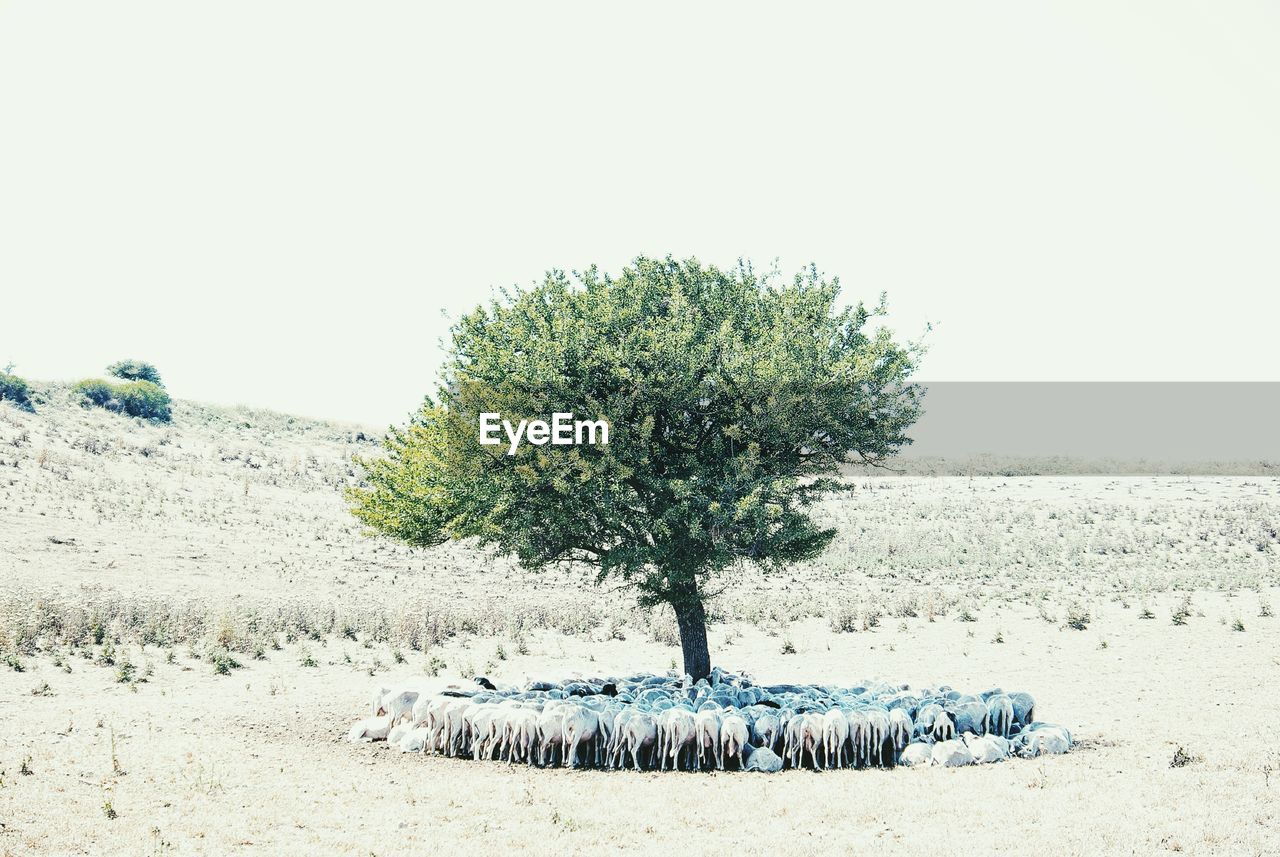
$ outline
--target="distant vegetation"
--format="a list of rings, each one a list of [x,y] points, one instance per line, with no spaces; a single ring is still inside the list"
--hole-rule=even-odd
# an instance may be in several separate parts
[[[97,407],[134,417],[167,423],[171,418],[171,399],[160,382],[160,375],[153,365],[128,359],[108,366],[108,373],[127,380],[123,383],[113,383],[98,379],[87,379],[76,384],[73,390],[84,407]]]
[[[1023,456],[988,454],[954,457],[903,455],[893,461],[889,468],[850,464],[851,474],[871,476],[992,476],[1015,477],[1036,476],[1137,475],[1280,476],[1280,460],[1247,460],[1173,461],[1140,459],[1088,458],[1065,456]]]
[[[30,388],[26,381],[20,377],[12,374],[12,363],[0,372],[0,401],[8,401],[25,410],[34,410],[30,397]]]
[[[159,373],[154,365],[143,361],[128,359],[114,363],[107,367],[107,372],[112,376],[128,381],[146,381],[158,386],[164,386]]]

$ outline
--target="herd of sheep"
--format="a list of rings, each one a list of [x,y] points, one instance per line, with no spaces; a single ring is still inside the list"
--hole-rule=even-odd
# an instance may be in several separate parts
[[[748,770],[772,772],[787,768],[879,767],[937,765],[950,767],[1066,752],[1073,743],[1067,728],[1034,721],[1035,702],[1029,694],[995,689],[972,696],[945,687],[918,689],[875,682],[848,688],[808,685],[755,686],[747,677],[715,670],[709,678],[694,683],[676,674],[526,683],[523,688],[498,686],[480,676],[467,688],[426,679],[374,690],[370,715],[354,724],[347,736],[350,741],[386,741],[402,750],[543,766],[691,770]]]

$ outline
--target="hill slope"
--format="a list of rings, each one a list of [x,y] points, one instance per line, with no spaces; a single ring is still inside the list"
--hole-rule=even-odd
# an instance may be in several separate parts
[[[541,627],[609,635],[625,623],[673,641],[674,624],[665,612],[637,613],[626,589],[585,587],[580,570],[568,568],[535,575],[464,543],[422,552],[364,535],[345,507],[340,490],[361,478],[352,454],[377,454],[377,438],[363,428],[260,411],[176,401],[171,425],[156,425],[77,405],[66,386],[45,387],[35,414],[0,403],[0,574],[8,585],[1,601],[4,644],[50,634],[75,641],[95,622],[115,625],[116,631],[188,640],[214,631],[244,647],[270,632],[335,633],[352,629],[417,647],[464,630],[505,633]],[[1005,601],[1037,606],[1047,594],[1063,603],[1174,588],[1263,588],[1276,584],[1280,521],[1280,479],[1224,477],[1059,477],[977,478],[858,477],[858,490],[826,502],[817,511],[840,532],[824,557],[770,578],[735,579],[713,606],[719,615],[780,627],[805,615],[822,615],[841,628],[872,624],[879,615],[928,616]]]

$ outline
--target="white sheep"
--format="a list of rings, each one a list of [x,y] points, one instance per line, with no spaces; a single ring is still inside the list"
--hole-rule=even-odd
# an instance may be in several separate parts
[[[883,752],[886,741],[890,739],[891,727],[890,717],[887,711],[881,708],[869,708],[866,713],[868,723],[870,728],[869,739],[875,754],[877,765],[883,765]]]
[[[914,725],[908,712],[902,708],[894,708],[889,711],[890,733],[896,755],[900,754],[910,741],[914,730]]]
[[[1012,730],[1015,715],[1012,702],[1006,694],[995,694],[986,701],[987,712],[986,727],[988,733],[995,734],[1003,738],[1008,738]]]
[[[393,745],[398,744],[402,737],[413,728],[412,724],[406,722],[402,722],[393,726],[389,731],[386,739],[388,743]]]
[[[658,732],[656,719],[650,714],[643,712],[636,712],[626,721],[624,738],[626,748],[630,752],[633,764],[637,770],[641,770],[641,753],[647,750],[650,759],[648,764],[652,764],[653,751],[656,745]]]
[[[775,752],[778,748],[782,732],[781,720],[777,714],[769,712],[757,717],[751,727],[756,746],[769,748]]]
[[[659,719],[660,765],[663,770],[669,758],[673,769],[679,769],[679,754],[687,748],[691,766],[693,757],[696,753],[695,740],[695,719],[693,713],[684,708],[670,708],[663,712]]]
[[[398,745],[400,750],[404,752],[424,752],[431,737],[431,730],[423,726],[410,728],[402,737]]]
[[[932,761],[932,746],[923,742],[914,742],[907,745],[900,754],[899,764],[909,767],[926,766],[930,765]]]
[[[1010,742],[998,735],[976,736],[971,733],[965,733],[962,739],[973,756],[976,763],[992,763],[1002,761],[1008,757],[1010,750],[1009,746]]]
[[[845,712],[849,725],[849,734],[853,756],[851,765],[865,764],[869,760],[871,740],[871,724],[866,712],[862,710],[850,710]]]
[[[945,711],[939,711],[933,723],[931,731],[931,735],[934,740],[941,742],[955,739],[958,735],[954,724],[949,714]]]
[[[383,716],[367,717],[357,722],[352,726],[347,735],[347,740],[353,742],[361,742],[366,743],[386,740],[391,728],[390,717],[383,714]]]
[[[1072,744],[1070,733],[1065,728],[1058,726],[1036,724],[1022,731],[1015,740],[1019,746],[1018,753],[1026,759],[1042,755],[1062,754],[1068,752]]]
[[[950,767],[959,767],[975,763],[974,756],[969,750],[964,741],[959,739],[949,739],[934,745],[932,751],[932,763],[939,766]]]
[[[566,763],[569,767],[576,767],[580,748],[584,745],[590,746],[592,741],[597,739],[599,732],[599,717],[597,713],[583,706],[575,706],[565,715],[563,728],[564,740],[564,752]]]
[[[822,747],[824,720],[823,715],[812,713],[796,714],[786,724],[786,743],[784,747],[784,757],[792,767],[800,767],[804,756],[804,752],[808,751],[815,767],[817,766],[817,751]]]
[[[539,763],[544,766],[550,764],[560,764],[564,742],[564,712],[561,705],[556,703],[549,703],[538,716],[537,729],[539,748]]]
[[[386,712],[383,703],[384,697],[393,690],[393,686],[384,684],[379,684],[374,687],[371,700],[370,715],[375,717],[384,715]]]
[[[522,708],[510,713],[506,720],[507,759],[511,762],[524,761],[531,766],[534,762],[534,749],[537,745],[538,731],[538,712],[527,708]]]
[[[744,750],[749,738],[749,728],[745,719],[740,714],[732,713],[725,716],[721,722],[720,731],[719,764],[720,769],[724,770],[724,759],[736,757],[738,761],[740,769],[745,766],[745,759]]]
[[[824,757],[826,767],[830,767],[834,758],[835,767],[840,768],[844,763],[845,745],[849,738],[849,722],[844,712],[838,708],[831,708],[823,717],[823,731]]]
[[[721,719],[718,712],[709,709],[697,712],[695,716],[695,740],[697,748],[697,754],[695,768],[700,771],[705,761],[708,768],[714,768],[723,769],[723,758],[720,752],[720,737]]]
[[[747,756],[747,761],[744,770],[768,773],[775,773],[781,770],[783,766],[783,760],[767,746],[762,746],[751,749]]]

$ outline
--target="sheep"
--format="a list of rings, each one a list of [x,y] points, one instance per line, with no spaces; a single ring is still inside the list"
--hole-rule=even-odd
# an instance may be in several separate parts
[[[980,701],[958,701],[949,706],[946,710],[954,726],[955,732],[961,734],[968,732],[978,735],[985,734],[986,730],[985,725],[989,716],[988,707]]]
[[[852,750],[852,764],[859,767],[869,764],[872,726],[866,711],[858,709],[845,712],[849,725],[849,734]]]
[[[869,733],[868,737],[871,745],[875,752],[877,765],[883,765],[884,761],[883,752],[885,743],[890,740],[890,718],[888,713],[885,709],[872,707],[865,711],[869,728]]]
[[[643,712],[636,712],[626,721],[624,738],[625,746],[631,756],[633,765],[637,771],[641,770],[641,754],[647,751],[648,764],[652,766],[654,751],[657,741],[657,720],[650,714]]]
[[[565,763],[571,768],[577,766],[580,749],[585,745],[589,746],[597,739],[599,731],[599,717],[597,713],[583,706],[575,706],[565,714],[563,727]]]
[[[598,767],[603,766],[607,760],[608,750],[614,739],[616,717],[619,711],[610,707],[596,708],[590,704],[592,700],[584,699],[583,704],[597,713],[597,730],[594,742],[593,764]]]
[[[932,747],[932,763],[937,766],[950,767],[959,767],[975,763],[975,759],[963,740],[957,739],[949,739],[936,744]]]
[[[1030,694],[1022,692],[1015,692],[1008,695],[1014,711],[1014,723],[1019,729],[1029,725],[1034,721],[1035,705],[1034,699]]]
[[[740,770],[773,770],[775,766],[828,768],[932,764],[950,766],[1067,752],[1073,743],[1068,729],[1034,721],[1034,699],[1028,694],[991,690],[972,696],[944,687],[917,690],[873,681],[847,688],[818,685],[755,686],[745,677],[721,671],[696,683],[679,676],[582,677],[566,683],[530,682],[519,688],[490,681],[474,686],[446,686],[426,680],[374,687],[370,709],[377,712],[351,727],[349,741],[384,741],[403,750],[544,766],[721,770],[735,765]]]
[[[752,748],[750,744],[746,746],[751,749],[746,755],[747,762],[742,770],[769,773],[775,773],[782,770],[783,760],[768,747],[762,746]]]
[[[1069,730],[1065,727],[1059,725],[1042,722],[1034,722],[1025,727],[1024,731],[1031,732],[1047,731],[1058,733],[1065,741],[1069,745],[1073,745],[1074,741]]]
[[[696,753],[696,723],[693,713],[684,708],[671,708],[664,712],[659,722],[659,735],[661,759],[660,764],[664,770],[669,758],[672,769],[679,769],[679,754],[686,749],[690,767],[692,763],[692,758]]]
[[[564,720],[564,714],[558,705],[553,703],[547,705],[538,717],[537,722],[537,732],[540,749],[539,756],[539,765],[546,767],[548,763],[559,764],[563,754],[564,738],[563,726]]]
[[[909,767],[924,766],[931,765],[933,746],[923,742],[908,743],[899,756],[899,764]]]
[[[719,767],[723,771],[725,758],[737,758],[739,770],[745,766],[746,760],[744,752],[749,736],[749,728],[745,719],[739,714],[728,714],[722,719],[720,728]]]
[[[459,700],[446,708],[444,724],[445,728],[442,745],[442,752],[451,756],[455,756],[466,749],[469,737],[468,712],[475,706],[467,700]]]
[[[534,748],[537,744],[538,732],[538,713],[531,709],[520,709],[510,713],[506,721],[507,760],[513,763],[522,761],[532,766],[534,762]]]
[[[626,736],[626,728],[628,723],[637,712],[630,708],[624,708],[615,715],[613,729],[607,750],[607,765],[612,768],[618,768],[623,766],[628,748]]]
[[[766,747],[776,751],[782,732],[782,727],[780,719],[777,714],[771,712],[760,715],[751,725],[752,733],[752,743],[757,746]]]
[[[347,735],[347,741],[368,743],[376,741],[386,741],[391,728],[390,715],[367,717],[359,721],[352,726]]]
[[[784,759],[790,762],[791,767],[801,767],[806,750],[814,767],[818,767],[818,752],[823,746],[823,738],[824,716],[814,713],[802,713],[788,720],[786,735],[786,744],[784,748]]]
[[[430,738],[431,730],[426,727],[420,726],[410,728],[403,736],[397,745],[402,752],[424,752]]]
[[[420,695],[420,691],[413,689],[403,689],[392,692],[383,698],[382,706],[386,714],[391,717],[393,726],[402,720],[411,719],[413,708]]]
[[[487,759],[492,759],[495,746],[498,742],[500,728],[497,722],[498,712],[497,707],[487,704],[483,704],[476,707],[469,718],[470,724],[470,743],[473,759],[478,761],[482,756]]]
[[[1009,696],[1002,693],[993,695],[986,700],[987,716],[986,725],[988,733],[995,734],[1007,739],[1013,730],[1014,714],[1014,708]]]
[[[396,745],[407,732],[414,728],[411,723],[401,722],[390,729],[386,739],[389,744]]]
[[[386,712],[383,703],[384,697],[393,690],[392,686],[384,684],[379,684],[374,687],[371,701],[370,716],[374,717],[383,716]]]
[[[975,763],[992,763],[1002,761],[1010,755],[1009,742],[1005,739],[996,735],[976,736],[971,733],[966,733],[961,737],[974,759]]]
[[[938,717],[942,712],[942,706],[933,701],[920,707],[916,713],[915,724],[917,737],[932,737],[935,724]]]
[[[895,762],[909,742],[914,731],[914,725],[910,715],[904,708],[894,707],[889,710],[890,735],[893,742]]]
[[[1015,744],[1018,748],[1018,754],[1026,759],[1042,755],[1061,754],[1068,752],[1072,744],[1070,733],[1065,728],[1046,724],[1033,724],[1020,732],[1015,739]]]
[[[949,714],[945,710],[938,712],[931,731],[931,737],[936,741],[943,741],[955,739],[957,735],[957,730]]]
[[[698,711],[695,717],[695,740],[697,748],[697,758],[695,764],[696,770],[701,770],[704,760],[709,768],[723,769],[723,758],[720,752],[720,731],[721,723],[719,714],[713,710]]]
[[[844,767],[845,746],[849,738],[849,722],[844,712],[838,708],[832,708],[823,717],[823,738],[825,767],[830,767],[833,757],[837,768]]]

